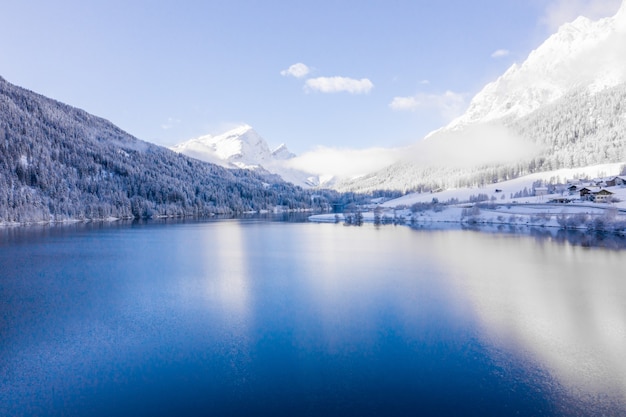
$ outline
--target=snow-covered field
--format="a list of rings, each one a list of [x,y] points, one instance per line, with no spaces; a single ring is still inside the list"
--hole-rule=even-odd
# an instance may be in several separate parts
[[[372,209],[363,212],[363,222],[419,224],[448,223],[482,225],[512,225],[568,228],[575,229],[595,229],[611,231],[623,231],[626,226],[626,187],[617,186],[605,188],[612,192],[615,199],[620,201],[609,203],[598,203],[580,200],[577,194],[571,195],[564,189],[559,193],[539,196],[513,197],[524,190],[532,190],[533,184],[539,180],[550,182],[566,183],[571,179],[584,177],[589,178],[608,177],[618,175],[622,164],[608,164],[576,169],[566,169],[535,174],[509,181],[493,184],[487,187],[447,190],[436,193],[411,194],[379,204],[376,215]],[[312,222],[346,222],[346,216],[342,214],[323,214],[309,217]],[[470,203],[470,198],[485,194],[489,199],[480,203]],[[569,203],[555,203],[550,201],[558,198],[566,198],[574,200]],[[458,200],[458,203],[432,205],[434,198],[440,203]],[[421,207],[410,209],[418,203],[423,203]]]
[[[392,208],[404,205],[410,206],[416,203],[429,203],[436,197],[441,203],[454,199],[461,201],[469,201],[471,195],[485,194],[496,197],[498,203],[515,201],[519,203],[541,203],[558,196],[551,196],[520,198],[511,199],[510,195],[521,191],[525,188],[530,190],[534,182],[540,180],[552,182],[565,183],[569,180],[577,178],[594,178],[615,176],[619,174],[623,163],[613,163],[580,168],[562,169],[554,171],[541,172],[479,188],[466,188],[445,190],[438,193],[415,193],[406,195],[397,199],[391,200],[383,204],[384,207]],[[495,192],[501,190],[500,194]]]

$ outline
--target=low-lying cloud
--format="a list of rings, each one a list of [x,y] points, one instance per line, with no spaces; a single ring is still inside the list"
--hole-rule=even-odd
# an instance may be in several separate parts
[[[319,147],[287,161],[289,167],[321,176],[326,175],[336,176],[342,178],[353,178],[377,171],[386,167],[399,160],[402,154],[401,150],[397,149],[373,148],[359,150],[353,149],[341,149],[326,147]]]
[[[328,147],[320,147],[289,160],[285,161],[286,167],[321,176],[332,176],[344,179],[351,179],[379,171],[400,161],[410,162],[422,168],[438,168],[442,167],[464,169],[482,166],[512,163],[538,155],[540,150],[534,145],[504,126],[493,124],[483,124],[466,127],[453,131],[441,130],[409,147],[399,148],[340,149]]]
[[[406,154],[405,159],[421,166],[430,166],[460,168],[468,168],[476,166],[511,163],[538,155],[539,149],[523,138],[504,126],[496,124],[479,124],[452,131],[442,130],[437,132],[413,146]]]

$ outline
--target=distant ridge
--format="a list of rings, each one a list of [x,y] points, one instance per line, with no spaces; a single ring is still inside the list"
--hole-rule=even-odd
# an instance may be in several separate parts
[[[250,126],[245,124],[218,135],[206,135],[183,142],[170,148],[175,151],[200,160],[217,164],[225,167],[247,169],[259,172],[266,172],[280,176],[283,180],[305,188],[320,186],[321,182],[319,176],[290,167],[288,161],[296,156],[283,144],[271,152],[267,142]]]
[[[105,120],[78,109],[11,84],[0,76],[0,223],[13,222],[39,222],[90,219],[154,217],[159,216],[202,216],[224,213],[239,213],[249,211],[270,210],[277,206],[293,209],[302,209],[311,207],[311,193],[286,183],[274,176],[262,175],[245,170],[230,170],[181,155],[164,148],[137,139]],[[322,205],[324,198],[318,191],[315,202]]]

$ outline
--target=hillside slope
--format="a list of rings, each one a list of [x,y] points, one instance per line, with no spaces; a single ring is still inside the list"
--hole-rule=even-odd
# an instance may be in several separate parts
[[[337,190],[366,192],[379,189],[413,191],[472,186],[509,179],[536,172],[626,161],[626,55],[623,51],[626,40],[626,0],[615,16],[594,21],[581,17],[563,26],[534,51],[521,65],[515,65],[495,81],[489,84],[473,98],[466,113],[447,126],[434,132],[407,152],[407,157],[391,166],[358,179],[337,184]]]
[[[193,159],[164,148],[138,140],[107,121],[77,109],[11,84],[0,77],[0,222],[59,221],[69,219],[100,219],[110,217],[136,218],[141,217],[207,215],[218,213],[234,213],[252,210],[270,209],[277,205],[303,209],[311,204],[311,197],[309,193],[273,177],[264,177],[248,170],[232,170]]]

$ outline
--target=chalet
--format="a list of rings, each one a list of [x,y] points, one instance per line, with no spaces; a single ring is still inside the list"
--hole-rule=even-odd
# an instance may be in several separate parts
[[[614,186],[625,186],[626,184],[626,176],[615,176],[617,177],[613,177],[610,181],[613,185]]]
[[[595,187],[587,186],[589,187],[584,187],[579,190],[581,200],[587,200],[592,201],[594,193],[598,192],[600,191],[599,187]]]
[[[570,195],[571,195],[575,194],[578,190],[578,186],[574,185],[572,185],[567,188],[567,189]]]
[[[609,202],[614,193],[605,189],[603,189],[599,191],[592,194],[593,198],[592,202],[593,201],[594,201],[598,203],[602,203]]]

